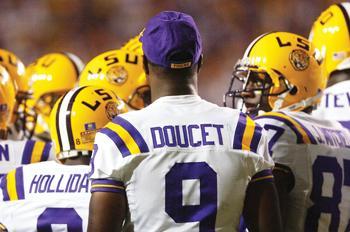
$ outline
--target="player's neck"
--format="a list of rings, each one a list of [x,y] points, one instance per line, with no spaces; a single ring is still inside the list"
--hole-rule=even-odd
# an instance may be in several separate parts
[[[329,78],[327,83],[327,87],[329,87],[333,85],[343,81],[350,80],[350,70],[344,70],[342,71],[336,71],[331,74]]]
[[[70,158],[66,158],[68,159],[61,160],[61,163],[65,165],[89,165],[90,161],[90,157],[86,156],[79,156],[81,157]]]
[[[159,77],[153,77],[155,78],[150,78],[151,96],[152,102],[156,100],[161,97],[168,96],[189,95],[197,95],[197,84],[194,78],[176,78],[172,79]]]

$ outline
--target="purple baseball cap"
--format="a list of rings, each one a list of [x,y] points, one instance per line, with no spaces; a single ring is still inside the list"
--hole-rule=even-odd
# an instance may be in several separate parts
[[[149,20],[143,32],[141,32],[140,39],[142,43],[143,52],[149,61],[157,65],[167,68],[180,69],[190,67],[198,62],[202,52],[202,43],[199,31],[192,17],[191,16],[180,12],[172,11],[163,11]]]

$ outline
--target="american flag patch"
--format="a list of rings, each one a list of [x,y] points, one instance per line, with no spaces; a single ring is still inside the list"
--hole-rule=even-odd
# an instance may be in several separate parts
[[[96,128],[96,123],[92,122],[93,123],[86,123],[84,126],[86,131],[87,130],[95,130]]]

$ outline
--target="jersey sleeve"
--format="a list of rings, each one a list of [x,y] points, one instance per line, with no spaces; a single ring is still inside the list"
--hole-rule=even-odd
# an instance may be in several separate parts
[[[13,201],[25,199],[25,194],[23,180],[23,167],[19,167],[9,172],[1,178],[0,187],[1,193],[0,198],[1,196],[0,202],[2,201],[6,202],[7,201]]]
[[[268,152],[266,140],[266,135],[262,127],[253,121],[250,117],[245,115],[241,113],[234,133],[233,144],[233,149],[242,149],[245,153],[245,164],[247,168],[248,175],[252,177],[251,181],[258,181],[260,180],[269,181],[273,180],[272,172],[271,171],[274,165],[274,163]]]
[[[97,134],[95,138],[94,152],[91,161],[91,168],[90,177],[92,180],[92,192],[98,191],[123,192],[126,177],[130,174],[137,165],[145,157],[140,154],[148,152],[148,147],[145,141],[139,132],[131,123],[124,119],[117,116],[113,121],[107,124],[105,128],[101,129]]]
[[[31,140],[27,140],[25,145],[24,148],[22,156],[22,162],[20,163],[24,164],[35,163],[55,159],[55,157],[53,147],[51,142],[47,142]]]
[[[271,112],[259,117],[255,121],[261,125],[267,133],[268,147],[269,152],[275,162],[279,164],[276,168],[286,172],[291,172],[290,167],[294,166],[294,161],[295,157],[294,153],[299,151],[298,144],[315,144],[316,142],[307,129],[300,123],[295,119],[281,112]]]

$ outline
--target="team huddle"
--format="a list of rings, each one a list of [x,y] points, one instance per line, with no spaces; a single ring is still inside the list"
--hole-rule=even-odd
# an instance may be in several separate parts
[[[350,231],[350,91],[346,86],[350,86],[350,3],[333,4],[322,13],[314,23],[308,39],[295,33],[277,31],[263,34],[252,41],[234,67],[222,107],[202,99],[197,92],[197,82],[203,62],[202,41],[197,25],[190,15],[174,11],[163,11],[151,18],[142,32],[119,48],[105,52],[93,58],[85,66],[77,55],[69,53],[52,53],[44,55],[26,67],[14,53],[0,48],[0,231],[192,231]]]

